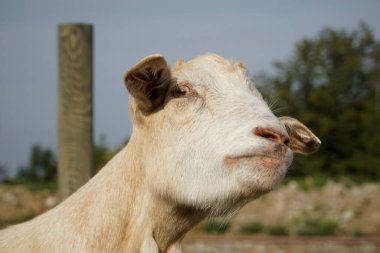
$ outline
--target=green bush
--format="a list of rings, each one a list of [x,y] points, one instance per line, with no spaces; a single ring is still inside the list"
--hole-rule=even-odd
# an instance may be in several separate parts
[[[241,227],[240,232],[244,234],[252,234],[259,233],[263,231],[263,225],[261,223],[257,222],[250,222],[245,224]]]
[[[21,185],[23,185],[31,191],[34,192],[36,191],[47,190],[51,193],[53,193],[57,192],[58,184],[56,180],[49,180],[51,181],[47,181],[39,182],[40,181],[35,182],[29,181],[31,182],[26,182]]]
[[[284,235],[288,235],[289,233],[288,229],[286,227],[280,226],[270,226],[272,227],[268,227],[267,231],[269,235],[279,236]]]
[[[359,229],[355,229],[352,233],[353,236],[356,237],[361,237],[367,235]]]

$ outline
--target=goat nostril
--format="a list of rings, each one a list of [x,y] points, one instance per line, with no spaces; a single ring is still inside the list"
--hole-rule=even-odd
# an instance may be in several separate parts
[[[259,136],[267,139],[269,139],[276,140],[277,138],[277,136],[271,133],[264,133],[261,135]]]
[[[283,144],[287,146],[289,145],[290,141],[288,137],[273,129],[269,128],[258,127],[254,129],[254,134],[260,137],[276,142],[280,144]]]

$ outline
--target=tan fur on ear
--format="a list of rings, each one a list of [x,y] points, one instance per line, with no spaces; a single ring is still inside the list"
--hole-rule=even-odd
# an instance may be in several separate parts
[[[173,69],[173,71],[181,67],[187,63],[183,60],[179,60],[174,64]]]
[[[247,68],[246,64],[245,63],[240,61],[235,61],[233,65],[236,70],[238,68],[246,70]]]
[[[305,154],[303,155],[310,154],[316,152],[321,144],[321,142],[318,137],[311,132],[306,126],[297,120],[293,118],[284,116],[279,118],[280,122],[284,124],[288,133],[290,140],[290,148],[296,153]]]

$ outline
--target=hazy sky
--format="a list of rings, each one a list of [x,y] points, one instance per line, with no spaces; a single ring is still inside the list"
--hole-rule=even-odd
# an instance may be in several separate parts
[[[323,1],[279,0],[246,1],[240,0],[220,1],[195,0],[183,1],[177,0],[141,1],[60,0],[0,0],[0,163],[13,170],[22,164],[26,165],[31,145],[38,143],[56,149],[57,139],[57,24],[69,22],[84,22],[93,24],[95,31],[95,71],[94,78],[95,95],[95,140],[102,134],[106,135],[108,144],[112,147],[119,145],[131,132],[128,108],[128,96],[122,81],[123,72],[141,58],[152,53],[162,53],[171,65],[179,58],[186,60],[203,53],[214,52],[228,58],[239,59],[247,63],[251,74],[261,71],[270,71],[273,60],[283,60],[292,55],[294,43],[307,36],[315,36],[326,26],[351,30],[357,27],[360,21],[366,22],[372,29],[378,40],[380,35],[380,1],[360,0],[327,0]]]

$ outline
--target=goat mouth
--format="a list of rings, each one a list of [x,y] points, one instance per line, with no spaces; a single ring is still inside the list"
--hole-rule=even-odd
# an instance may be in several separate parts
[[[224,164],[228,165],[226,166],[231,166],[237,163],[253,159],[264,160],[268,161],[277,162],[277,163],[283,160],[284,158],[284,156],[279,155],[259,154],[245,154],[247,155],[229,156],[225,156],[224,159]]]
[[[256,160],[259,164],[261,160],[261,162],[265,164],[279,164],[282,162],[286,162],[286,157],[290,150],[288,146],[284,145],[277,144],[262,148],[257,148],[249,150],[245,152],[238,153],[234,155],[226,155],[224,158],[224,165],[231,166],[237,163]]]

